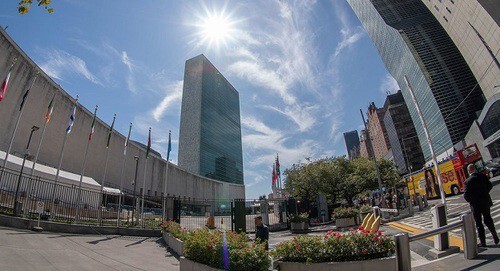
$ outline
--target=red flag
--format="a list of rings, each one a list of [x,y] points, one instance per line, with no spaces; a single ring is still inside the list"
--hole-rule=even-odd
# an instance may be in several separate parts
[[[5,92],[8,86],[9,81],[12,70],[15,63],[12,63],[9,69],[6,77],[2,84],[0,91],[0,101],[2,101],[5,95]]]

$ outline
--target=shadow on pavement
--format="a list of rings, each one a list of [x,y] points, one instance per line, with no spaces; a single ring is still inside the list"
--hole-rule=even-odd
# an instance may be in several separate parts
[[[107,238],[92,241],[88,241],[87,243],[96,245],[101,242],[106,241],[107,241],[120,237],[118,236],[115,236],[111,237],[105,237]]]
[[[481,255],[481,254],[473,260],[471,261],[478,260],[483,260],[485,261],[478,264],[461,270],[465,271],[466,270],[474,270],[486,265],[487,265],[500,259],[500,254],[485,254]]]

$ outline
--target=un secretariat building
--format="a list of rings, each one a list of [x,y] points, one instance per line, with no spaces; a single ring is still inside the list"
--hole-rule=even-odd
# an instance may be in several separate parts
[[[200,55],[186,61],[182,102],[179,144],[179,167],[192,173],[227,183],[243,185],[243,178],[242,146],[240,117],[239,94],[236,90],[204,55]]]

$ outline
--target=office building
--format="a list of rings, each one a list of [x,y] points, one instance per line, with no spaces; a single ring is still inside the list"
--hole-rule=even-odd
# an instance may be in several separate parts
[[[476,112],[482,109],[485,103],[481,91],[470,91],[475,87],[480,89],[475,78],[460,52],[436,18],[420,0],[347,0],[375,45],[387,69],[396,80],[401,90],[417,132],[426,162],[431,159],[430,151],[415,104],[412,100],[408,86],[405,81],[405,76],[411,85],[420,106],[430,134],[438,159],[444,157],[447,151],[464,146],[464,139],[471,125],[476,117]]]
[[[403,97],[401,91],[396,92],[398,93],[388,95],[384,104],[384,109],[385,113],[384,118],[384,122],[391,148],[392,155],[392,159],[396,165],[400,174],[405,173],[421,169],[425,163],[423,155],[415,128],[407,107]]]
[[[440,23],[455,44],[469,66],[479,84],[487,102],[477,119],[473,124],[466,137],[467,145],[476,143],[485,161],[500,156],[500,123],[499,119],[500,95],[500,62],[497,55],[500,50],[500,2],[490,0],[444,1],[432,0],[421,0]]]
[[[367,112],[367,125],[370,137],[373,150],[373,154],[377,159],[382,158],[386,155],[390,148],[390,145],[383,119],[385,112],[384,108],[377,108],[373,101],[369,106]]]
[[[354,159],[359,157],[360,155],[360,143],[358,134],[357,130],[353,130],[355,131],[351,131],[343,133],[347,152],[347,155],[349,159]]]
[[[181,112],[179,147],[179,166],[189,172],[228,183],[243,184],[243,172],[239,93],[204,55],[200,55],[186,61]]]

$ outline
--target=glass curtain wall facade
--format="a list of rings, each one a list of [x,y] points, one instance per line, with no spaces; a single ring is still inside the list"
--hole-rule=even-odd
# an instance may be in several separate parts
[[[477,83],[469,68],[460,53],[439,23],[420,0],[347,0],[363,25],[378,51],[387,69],[396,80],[401,89],[419,138],[425,159],[430,160],[431,156],[427,141],[415,105],[412,100],[403,76],[407,76],[420,106],[437,154],[443,154],[464,138],[475,116],[475,112],[481,109],[485,103],[480,91],[475,91],[462,103],[465,98]]]
[[[179,151],[179,166],[193,173],[221,181],[230,183],[243,184],[243,172],[239,93],[210,62],[205,56],[201,55],[186,61],[181,117]]]
[[[346,147],[347,153],[349,159],[354,159],[359,157],[360,155],[360,143],[358,134],[357,129],[353,131],[346,132],[342,135],[344,135],[344,139]]]
[[[417,134],[410,115],[400,90],[399,92],[388,96],[384,105],[385,112],[384,121],[393,154],[393,159],[398,169],[399,173],[405,173],[421,169],[425,163]]]

